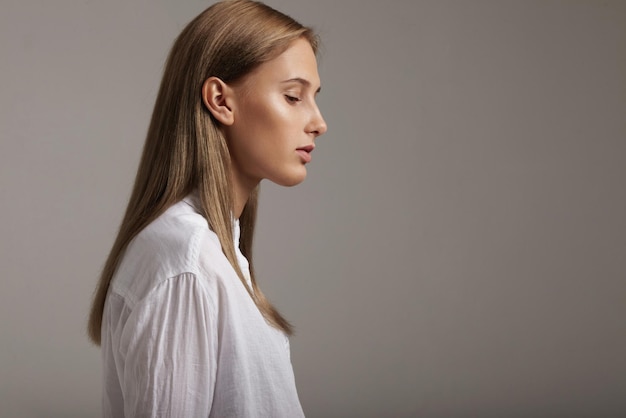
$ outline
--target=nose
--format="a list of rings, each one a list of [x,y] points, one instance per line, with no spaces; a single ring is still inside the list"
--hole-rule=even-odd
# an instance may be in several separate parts
[[[327,125],[318,107],[316,105],[314,108],[313,115],[310,122],[308,132],[316,136],[317,137],[324,134],[327,130]]]

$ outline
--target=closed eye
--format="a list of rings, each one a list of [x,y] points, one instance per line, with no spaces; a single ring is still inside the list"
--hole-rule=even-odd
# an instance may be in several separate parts
[[[296,103],[301,101],[301,99],[297,97],[288,95],[285,95],[286,100],[291,103]]]

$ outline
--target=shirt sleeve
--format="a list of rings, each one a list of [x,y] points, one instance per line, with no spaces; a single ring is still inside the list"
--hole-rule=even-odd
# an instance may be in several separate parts
[[[124,370],[119,371],[124,399],[124,416],[129,417],[209,417],[213,396],[217,365],[217,333],[215,305],[206,289],[195,274],[185,273],[163,281],[135,306],[124,327],[120,340],[120,353],[124,358]]]

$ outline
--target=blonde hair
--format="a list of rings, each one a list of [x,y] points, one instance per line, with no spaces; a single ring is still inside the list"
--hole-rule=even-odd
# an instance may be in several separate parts
[[[269,302],[258,287],[255,278],[252,260],[252,245],[258,197],[258,186],[251,194],[240,217],[241,236],[240,243],[241,252],[249,259],[252,288],[248,287],[237,261],[233,238],[233,194],[230,173],[230,156],[226,141],[219,128],[219,124],[204,105],[201,96],[201,88],[207,78],[215,76],[228,83],[242,78],[260,64],[279,56],[296,39],[305,38],[317,53],[318,39],[311,29],[262,3],[248,0],[228,0],[212,5],[188,24],[176,40],[168,57],[152,116],[131,197],[117,236],[104,267],[95,292],[88,325],[88,335],[95,344],[100,344],[103,309],[110,283],[129,243],[139,232],[171,206],[195,190],[199,194],[200,210],[219,239],[224,253],[268,323],[291,335],[292,327]]]

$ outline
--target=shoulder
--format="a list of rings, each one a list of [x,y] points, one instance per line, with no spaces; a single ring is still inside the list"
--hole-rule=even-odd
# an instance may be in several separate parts
[[[112,291],[124,297],[130,305],[146,296],[163,281],[177,277],[184,273],[208,279],[213,275],[213,269],[206,267],[215,264],[207,260],[224,258],[218,237],[209,227],[206,219],[198,213],[189,200],[184,199],[172,206],[140,232],[130,243],[115,274],[112,284]]]

